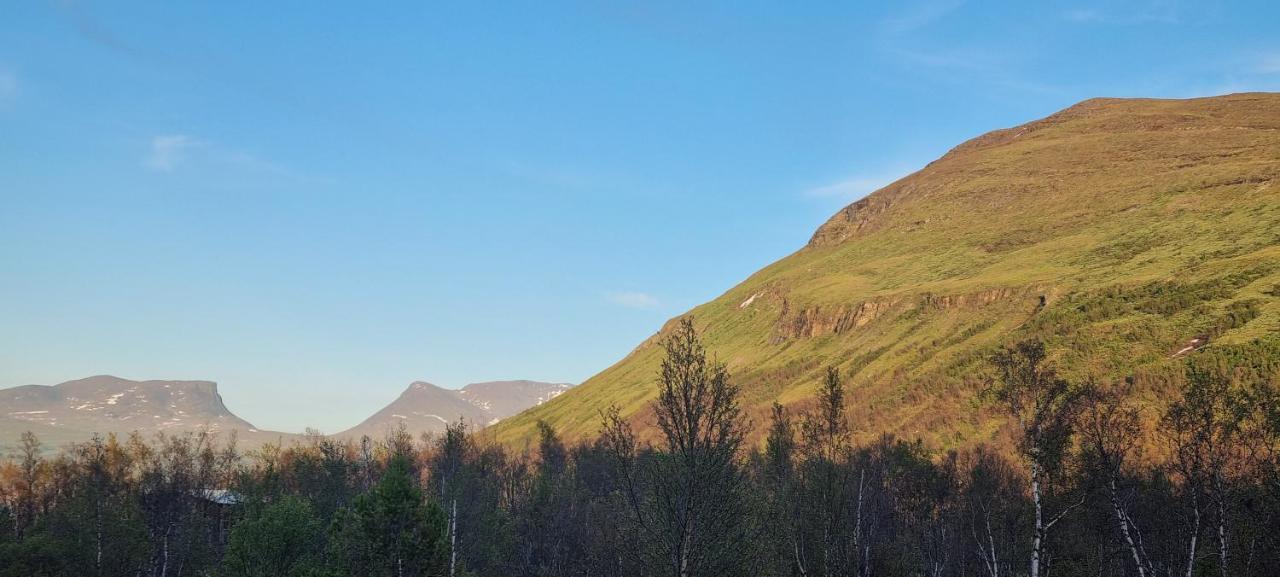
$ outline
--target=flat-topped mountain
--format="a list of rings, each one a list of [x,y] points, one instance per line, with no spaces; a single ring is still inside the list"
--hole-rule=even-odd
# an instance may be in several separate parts
[[[366,435],[377,438],[402,424],[411,434],[443,432],[447,424],[463,420],[472,426],[483,427],[547,401],[570,388],[570,384],[518,380],[474,383],[457,390],[447,389],[422,381],[414,382],[394,401],[358,425],[335,435],[343,439]]]
[[[107,375],[101,375],[54,385],[29,385],[0,390],[0,447],[13,447],[23,432],[32,430],[51,450],[59,445],[88,439],[95,433],[124,435],[136,431],[144,435],[201,431],[219,434],[235,431],[238,440],[250,448],[268,441],[289,440],[294,434],[260,430],[227,409],[213,381],[135,381]],[[543,403],[571,388],[571,384],[515,380],[474,383],[457,390],[445,389],[426,382],[413,382],[396,400],[355,427],[335,435],[344,439],[366,435],[377,438],[401,424],[414,434],[443,432],[446,424],[464,419],[472,427],[483,427]]]
[[[29,429],[53,442],[86,439],[93,433],[129,433],[135,431],[145,434],[205,430],[212,433],[227,433],[234,430],[239,437],[247,440],[266,435],[281,435],[259,430],[227,409],[213,381],[130,380],[107,375],[100,375],[53,385],[29,385],[0,390],[0,441],[9,445],[24,431]]]
[[[106,375],[100,375],[49,386],[30,385],[0,390],[0,413],[7,418],[86,431],[114,431],[125,427],[145,430],[187,429],[205,425],[212,431],[236,429],[257,431],[254,426],[231,413],[225,406],[214,382],[206,381],[134,381]]]
[[[1179,358],[1201,347],[1242,342],[1280,333],[1280,94],[1253,93],[1185,100],[1092,99],[1033,122],[973,138],[911,174],[836,212],[799,251],[766,267],[712,301],[689,311],[708,348],[725,362],[742,391],[742,405],[759,434],[774,400],[795,408],[807,406],[826,366],[838,366],[847,380],[850,416],[862,442],[887,431],[942,447],[963,446],[999,437],[1008,420],[988,412],[979,395],[984,383],[985,355],[998,343],[1032,336],[1045,340],[1061,369],[1073,379],[1134,379],[1137,396],[1157,414],[1169,392],[1156,389]],[[596,435],[601,411],[615,405],[642,433],[654,431],[651,409],[662,350],[652,337],[622,360],[556,399],[494,426],[498,440],[518,444],[534,437],[536,421],[545,420],[571,440]]]

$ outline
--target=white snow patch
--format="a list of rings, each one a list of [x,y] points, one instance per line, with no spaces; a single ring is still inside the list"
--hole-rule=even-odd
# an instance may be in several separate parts
[[[397,414],[393,414],[391,415],[393,418],[406,419],[407,419],[407,417],[403,415]]]
[[[1174,353],[1170,358],[1174,358],[1180,356],[1189,352],[1197,349],[1201,344],[1201,338],[1193,338],[1187,346]]]
[[[108,397],[105,404],[111,405],[115,405],[121,397],[123,397],[125,393],[118,393]]]
[[[562,388],[559,390],[548,391],[545,395],[539,397],[537,401],[537,405],[541,405],[545,402],[550,400],[558,396],[564,392],[567,388]]]
[[[756,298],[760,296],[763,293],[757,292],[750,297],[744,301],[739,305],[739,309],[744,309],[752,304]]]
[[[25,415],[42,414],[46,414],[50,411],[44,410],[38,410],[36,411],[12,412],[8,414],[13,415]]]

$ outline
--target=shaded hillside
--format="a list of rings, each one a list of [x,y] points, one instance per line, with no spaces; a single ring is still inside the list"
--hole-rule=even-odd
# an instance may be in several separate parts
[[[1280,94],[1240,94],[1190,100],[1092,99],[1041,120],[977,137],[910,175],[841,210],[815,232],[807,246],[760,271],[716,299],[690,311],[708,346],[726,364],[743,390],[743,403],[759,432],[774,399],[791,406],[808,404],[825,365],[838,365],[848,377],[850,414],[862,440],[886,430],[944,448],[998,438],[1003,420],[990,416],[976,397],[982,386],[982,355],[997,342],[1030,335],[1045,337],[1065,373],[1075,378],[1136,376],[1142,401],[1159,406],[1161,392],[1144,375],[1166,372],[1172,358],[1200,347],[1250,340],[1280,328]],[[570,438],[595,435],[601,411],[615,404],[644,431],[653,431],[647,402],[653,397],[661,350],[651,338],[621,361],[554,400],[493,427],[498,440],[520,444],[532,437],[536,420],[546,420]]]

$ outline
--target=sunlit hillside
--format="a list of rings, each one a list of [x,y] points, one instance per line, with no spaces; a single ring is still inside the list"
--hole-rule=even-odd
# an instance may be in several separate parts
[[[810,400],[824,366],[837,365],[849,378],[852,422],[862,440],[886,430],[942,448],[996,439],[1003,421],[990,415],[977,397],[983,385],[983,356],[994,344],[1032,334],[1046,338],[1064,372],[1076,379],[1137,377],[1138,393],[1147,406],[1161,405],[1161,393],[1143,375],[1168,373],[1173,359],[1199,348],[1248,341],[1280,331],[1280,94],[1255,93],[1186,100],[1090,99],[1049,117],[972,139],[914,173],[841,210],[816,231],[808,245],[751,276],[716,299],[690,311],[709,346],[731,370],[759,434],[772,401],[801,406]],[[522,445],[542,419],[572,438],[586,438],[598,432],[601,411],[614,404],[643,431],[653,422],[648,412],[661,351],[650,338],[621,361],[553,401],[496,426],[499,440]]]

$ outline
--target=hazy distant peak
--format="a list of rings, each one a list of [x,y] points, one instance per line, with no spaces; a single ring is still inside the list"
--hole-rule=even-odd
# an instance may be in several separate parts
[[[17,425],[25,423],[70,431],[108,433],[208,430],[212,432],[239,430],[254,433],[258,432],[254,426],[229,411],[218,393],[216,382],[200,380],[158,380],[136,381],[108,375],[97,375],[52,385],[30,385],[0,390],[0,416]]]
[[[416,391],[446,391],[447,389],[426,381],[415,381],[406,389],[405,393]]]
[[[447,424],[462,420],[473,426],[486,426],[552,399],[573,386],[566,383],[549,383],[527,380],[474,382],[456,390],[443,388],[425,381],[415,381],[394,401],[358,425],[339,434],[339,436],[384,435],[388,431],[402,425],[411,433],[438,433],[444,431]]]

